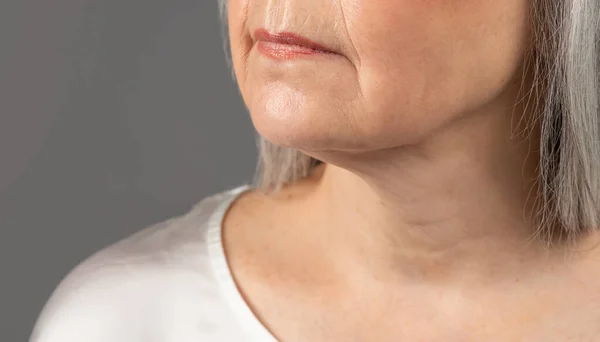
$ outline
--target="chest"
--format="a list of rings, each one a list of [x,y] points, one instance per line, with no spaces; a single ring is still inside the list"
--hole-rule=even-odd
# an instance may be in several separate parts
[[[481,297],[474,301],[459,297],[446,298],[442,295],[433,299],[421,293],[377,297],[357,294],[354,299],[325,291],[313,296],[299,296],[271,291],[269,295],[255,297],[256,304],[264,323],[282,342],[319,341],[369,342],[373,341],[390,342],[406,341],[433,342],[527,341],[532,342],[600,341],[600,302],[582,301],[578,298],[565,296],[562,300],[550,295],[523,297],[518,294]]]

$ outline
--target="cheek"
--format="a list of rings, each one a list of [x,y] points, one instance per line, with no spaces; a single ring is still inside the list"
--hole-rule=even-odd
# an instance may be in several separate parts
[[[421,130],[417,125],[424,124],[423,118],[417,119],[417,114],[423,112],[425,104],[429,103],[427,92],[431,91],[432,84],[439,72],[445,72],[434,56],[439,48],[433,41],[436,37],[433,26],[425,22],[432,14],[427,9],[422,0],[381,0],[377,1],[359,0],[342,0],[345,5],[345,18],[349,35],[358,56],[358,76],[367,109],[370,114],[365,116],[360,126],[374,135],[381,135],[381,131],[389,131],[393,127],[410,127],[414,130]],[[377,117],[376,121],[371,119]]]
[[[242,32],[241,29],[245,23],[245,18],[247,13],[249,0],[221,0],[227,2],[228,14],[229,22],[228,23],[230,28],[236,29],[236,32]]]
[[[250,0],[224,0],[228,2],[228,10],[227,14],[228,18],[229,42],[231,49],[231,54],[234,72],[235,72],[237,81],[241,84],[245,83],[247,71],[246,65],[247,54],[249,53],[252,43],[245,33],[245,29],[247,21],[248,1]]]
[[[371,113],[376,113],[382,120],[365,120],[364,125],[376,125],[373,130],[384,129],[393,125],[397,127],[411,127],[415,130],[426,130],[453,116],[470,111],[495,98],[518,68],[527,31],[527,0],[486,1],[480,0],[340,0],[344,7],[346,26],[359,60],[358,74],[365,101]]]

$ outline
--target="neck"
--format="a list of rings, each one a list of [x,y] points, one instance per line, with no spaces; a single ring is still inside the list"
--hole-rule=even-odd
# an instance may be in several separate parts
[[[388,150],[356,154],[349,157],[325,156],[341,167],[330,164],[324,165],[316,189],[314,202],[324,217],[322,229],[328,234],[336,255],[353,267],[364,265],[369,272],[381,272],[381,276],[393,274],[422,278],[467,279],[474,277],[494,277],[523,270],[529,265],[547,261],[548,250],[534,240],[537,225],[533,218],[533,205],[536,199],[536,171],[538,155],[532,154],[532,137],[525,135],[514,138],[510,115],[473,115],[425,142]]]

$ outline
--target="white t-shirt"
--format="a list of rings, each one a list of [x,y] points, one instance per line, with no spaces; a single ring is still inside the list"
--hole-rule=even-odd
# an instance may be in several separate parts
[[[276,340],[254,315],[235,285],[224,252],[221,237],[222,220],[226,211],[234,200],[249,187],[242,186],[203,199],[185,214],[151,226],[98,252],[76,267],[59,285],[44,308],[33,331],[30,342],[218,342],[257,341],[264,342]]]

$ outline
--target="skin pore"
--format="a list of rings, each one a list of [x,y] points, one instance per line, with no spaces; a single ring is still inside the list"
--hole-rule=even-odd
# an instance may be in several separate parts
[[[226,252],[238,286],[257,316],[274,335],[284,341],[590,341],[600,332],[593,322],[600,319],[597,268],[596,236],[583,236],[577,245],[549,248],[533,238],[537,226],[533,219],[537,162],[536,130],[525,131],[521,124],[530,122],[527,103],[521,91],[532,79],[523,66],[524,53],[531,39],[528,29],[528,1],[434,0],[229,0],[229,22],[234,68],[242,95],[259,133],[276,144],[292,147],[325,162],[310,177],[267,196],[253,190],[240,197],[228,211],[223,227]],[[253,31],[260,27],[273,31],[291,31],[322,43],[339,54],[329,57],[275,63],[256,52]]]

